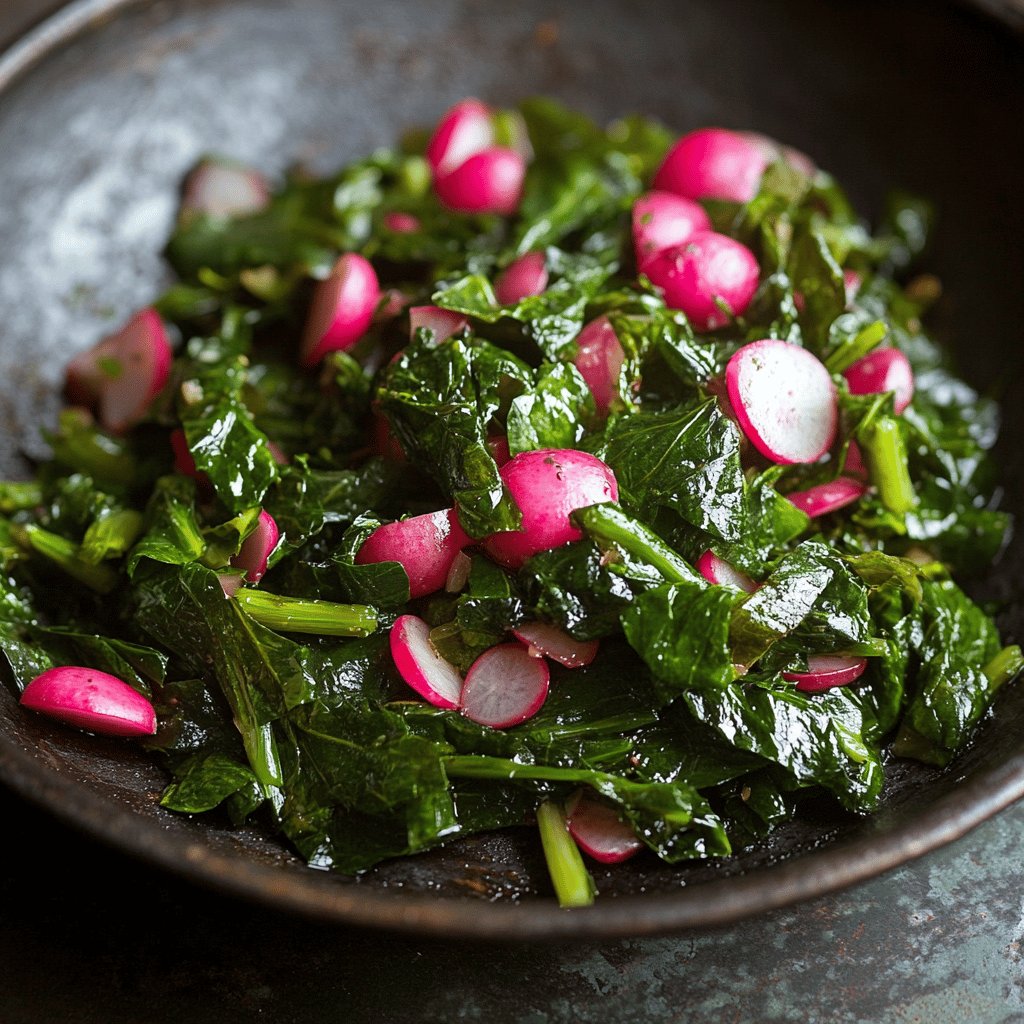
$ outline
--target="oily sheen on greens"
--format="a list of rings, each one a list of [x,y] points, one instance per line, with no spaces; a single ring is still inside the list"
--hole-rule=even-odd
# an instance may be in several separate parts
[[[0,486],[0,549],[4,562],[0,634],[8,683],[18,692],[46,667],[79,662],[119,676],[155,701],[161,726],[148,745],[171,772],[161,803],[174,811],[265,820],[312,864],[351,873],[476,832],[532,823],[538,805],[586,787],[614,805],[653,853],[669,861],[728,855],[825,794],[854,814],[878,806],[885,752],[947,764],[1020,663],[952,576],[982,572],[1001,549],[1010,521],[991,504],[997,409],[956,377],[921,324],[929,292],[908,274],[927,234],[927,208],[899,196],[872,235],[829,175],[772,164],[749,203],[707,202],[715,228],[749,245],[761,265],[761,284],[743,319],[701,336],[635,270],[629,216],[673,139],[663,127],[635,116],[603,128],[544,99],[521,105],[533,150],[518,215],[452,215],[431,194],[420,135],[318,181],[297,172],[252,216],[183,218],[165,251],[178,280],[155,304],[178,338],[171,385],[131,434],[108,437],[80,410],[68,409],[48,434],[53,453],[33,481]],[[398,563],[356,565],[355,552],[377,524],[454,505],[471,538],[518,527],[521,513],[504,488],[488,439],[506,435],[511,452],[574,447],[596,454],[616,472],[621,500],[577,515],[583,538],[507,572],[473,547],[466,586],[410,602],[408,580]],[[572,670],[553,665],[549,700],[533,719],[497,731],[418,701],[397,675],[386,645],[389,624],[408,609],[427,619],[437,651],[463,670],[519,623],[540,620],[602,645],[593,664]],[[721,398],[724,366],[740,345],[766,337],[806,346],[837,376],[842,429],[830,457],[812,465],[773,466],[751,454]],[[468,316],[469,327],[442,344],[423,329],[409,341],[407,316],[378,316],[364,340],[310,372],[296,357],[312,286],[344,251],[360,251],[408,305],[431,304]],[[264,509],[283,533],[259,591],[366,607],[367,635],[343,638],[269,629],[223,593],[218,579]],[[884,340],[909,356],[917,383],[912,406],[897,416],[890,395],[849,395],[838,374]],[[582,325],[606,314],[624,351],[610,414],[601,416],[572,356]],[[844,511],[812,520],[784,496],[836,478],[854,441],[865,451],[872,489]],[[808,655],[840,651],[869,658],[861,680],[821,694],[799,692],[781,673],[806,669]],[[493,281],[518,254],[543,251],[549,279],[544,293],[501,306]],[[762,585],[752,594],[708,583],[692,566],[708,548]],[[196,473],[174,471],[170,433],[182,430]],[[415,216],[419,229],[400,233],[384,226],[393,212]],[[912,495],[885,458],[905,453]],[[405,457],[377,443],[382,416]],[[855,299],[848,301],[843,269],[860,276]]]

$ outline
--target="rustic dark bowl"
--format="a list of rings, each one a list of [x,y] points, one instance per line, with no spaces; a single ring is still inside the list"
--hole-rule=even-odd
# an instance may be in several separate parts
[[[681,130],[708,123],[757,128],[804,149],[837,172],[864,209],[873,212],[889,185],[902,185],[934,200],[942,216],[929,265],[946,283],[936,328],[960,353],[969,380],[1006,396],[1005,505],[1022,511],[1023,405],[1008,386],[1021,378],[1024,325],[1024,221],[1019,169],[1024,165],[1024,65],[1020,41],[1006,26],[963,8],[930,3],[760,3],[756,0],[590,0],[366,2],[354,0],[78,0],[0,59],[0,420],[6,425],[0,467],[8,476],[23,471],[22,451],[38,451],[38,429],[56,414],[59,373],[67,357],[159,291],[167,276],[159,254],[173,215],[179,178],[200,154],[214,149],[275,172],[297,159],[326,170],[435,117],[464,94],[507,103],[534,92],[552,95],[603,119],[635,110],[655,115]],[[383,866],[356,881],[309,870],[268,834],[165,814],[156,804],[162,773],[128,744],[79,735],[22,713],[10,691],[0,685],[0,780],[93,835],[206,884],[320,918],[424,933],[515,938],[635,935],[727,922],[858,882],[950,841],[1024,794],[1024,686],[1008,689],[968,750],[946,771],[893,763],[884,808],[870,820],[853,819],[825,809],[777,833],[767,845],[716,863],[670,868],[647,856],[596,875],[602,897],[590,911],[564,913],[554,905],[534,834],[502,834],[459,842],[442,851]],[[1022,545],[1017,543],[977,591],[1007,603],[1000,622],[1009,638],[1022,639]]]

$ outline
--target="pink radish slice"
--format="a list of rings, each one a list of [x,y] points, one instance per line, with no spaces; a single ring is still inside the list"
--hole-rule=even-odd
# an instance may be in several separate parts
[[[219,218],[228,218],[248,215],[263,211],[270,203],[270,190],[266,179],[255,170],[216,159],[205,159],[199,163],[186,179],[179,216],[186,218],[198,214]]]
[[[136,736],[151,735],[156,732],[156,714],[150,701],[119,678],[90,668],[78,666],[65,666],[49,669],[31,681],[22,693],[20,701],[23,706],[69,724],[97,733],[115,736]]]
[[[607,316],[600,316],[586,325],[576,339],[577,353],[573,361],[592,393],[598,413],[606,416],[618,396],[618,384],[625,357],[624,350]]]
[[[568,518],[573,511],[593,504],[616,501],[618,497],[617,482],[610,468],[594,456],[584,452],[568,450],[535,450],[518,454],[500,469],[501,478],[513,500],[522,512],[522,530],[494,533],[483,541],[484,550],[497,562],[507,568],[519,569],[526,559],[539,552],[555,548],[582,538],[582,534]]]
[[[693,200],[712,199],[747,202],[757,193],[763,172],[774,156],[763,145],[738,133],[718,128],[702,128],[683,136],[670,150],[654,178],[654,188],[670,192]]]
[[[845,655],[812,655],[807,658],[808,672],[782,672],[783,678],[789,681],[797,683],[797,689],[804,692],[815,693],[823,692],[834,687],[846,685],[858,679],[864,672],[867,666],[867,659]]]
[[[235,567],[246,570],[245,580],[251,583],[258,583],[266,571],[269,557],[278,543],[280,532],[274,519],[266,511],[261,510],[255,529],[244,541],[238,553],[230,559],[230,564]]]
[[[663,249],[684,244],[695,232],[711,230],[711,223],[707,214],[700,205],[693,201],[669,192],[651,191],[640,197],[632,208],[632,237],[638,266]]]
[[[580,641],[552,625],[541,622],[522,623],[512,630],[513,635],[530,648],[568,668],[576,668],[586,666],[593,662],[599,647],[599,641]]]
[[[403,615],[396,620],[390,632],[389,640],[392,657],[397,670],[404,681],[418,694],[434,706],[450,710],[458,709],[463,685],[462,678],[456,668],[439,655],[429,639],[430,628],[425,621],[413,615]]]
[[[868,489],[864,483],[845,477],[839,477],[834,480],[797,492],[791,492],[786,496],[790,502],[812,518],[821,517],[853,504],[861,499]]]
[[[371,442],[370,447],[373,453],[389,461],[400,462],[406,461],[406,457],[401,445],[391,428],[386,416],[376,407],[373,408],[370,435]]]
[[[753,253],[738,241],[712,231],[695,232],[684,244],[662,250],[641,265],[640,270],[663,292],[666,303],[672,308],[682,310],[698,331],[714,330],[729,323],[731,318],[722,307],[723,302],[734,317],[742,316],[757,289],[760,270]]]
[[[170,433],[170,443],[174,458],[174,470],[204,484],[209,484],[209,477],[203,472],[198,470],[188,444],[184,429],[176,428]]]
[[[382,223],[386,230],[399,234],[407,234],[419,232],[421,225],[419,219],[411,214],[394,210],[384,215]]]
[[[399,562],[409,578],[411,598],[418,598],[434,592],[444,587],[455,557],[471,541],[458,523],[453,508],[382,525],[372,532],[357,552],[355,559],[356,564],[370,564],[388,561]]]
[[[525,298],[541,294],[546,289],[548,282],[548,273],[545,263],[545,255],[541,252],[528,252],[513,261],[498,277],[494,287],[497,300],[503,306],[515,305]]]
[[[607,864],[623,862],[641,851],[645,845],[637,837],[632,827],[626,822],[622,821],[614,807],[581,790],[574,795],[567,808],[567,821],[569,832],[581,850],[596,861]]]
[[[495,140],[495,133],[491,108],[476,99],[467,98],[454,105],[441,119],[427,145],[425,156],[433,172],[437,175],[445,175],[454,170],[475,154],[492,146]]]
[[[856,298],[862,283],[862,277],[857,271],[846,269],[843,275],[846,305],[847,309],[851,308]]]
[[[217,576],[220,585],[225,597],[229,599],[234,597],[242,586],[244,580],[242,575],[225,572],[220,572]]]
[[[912,401],[914,388],[914,378],[910,362],[900,350],[893,348],[883,348],[872,352],[853,363],[844,373],[851,394],[861,395],[894,392],[894,411],[900,415]]]
[[[868,480],[868,471],[863,459],[862,453],[859,447],[855,441],[851,441],[848,446],[843,468],[843,474],[864,481]]]
[[[767,458],[779,464],[812,463],[825,454],[834,442],[838,423],[838,408],[835,388],[827,369],[813,354],[795,345],[774,338],[746,344],[731,357],[726,370],[726,380],[730,401],[742,430],[757,450]]]
[[[380,290],[376,274],[371,264],[358,253],[347,253],[340,257],[328,278],[317,284],[307,319],[300,354],[301,365],[309,367],[315,366],[331,351],[348,349],[358,341],[368,330],[380,300]]]
[[[469,720],[494,728],[507,728],[520,724],[534,715],[542,706],[548,693],[550,676],[547,664],[543,659],[532,657],[520,643],[508,643],[492,647],[479,656],[467,672],[460,699],[460,711]]]
[[[453,311],[430,305],[409,307],[410,329],[410,340],[415,340],[417,331],[422,328],[433,332],[434,344],[440,344],[468,327],[468,318],[462,314]]]
[[[487,446],[493,459],[499,468],[503,467],[511,459],[511,455],[508,440],[505,436],[487,438]]]
[[[752,593],[758,589],[758,584],[747,575],[716,555],[712,550],[708,549],[701,555],[696,564],[696,568],[704,578],[713,584],[721,584],[730,585],[748,593]]]
[[[476,153],[449,172],[437,177],[434,184],[436,195],[443,205],[455,212],[484,214],[491,213],[506,216],[514,214],[521,198],[527,163],[519,152],[503,147],[492,147]]]

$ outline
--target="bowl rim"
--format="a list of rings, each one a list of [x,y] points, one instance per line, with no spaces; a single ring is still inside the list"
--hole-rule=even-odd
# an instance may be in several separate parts
[[[751,872],[713,878],[669,894],[626,896],[598,900],[592,907],[566,912],[550,901],[496,902],[375,890],[365,886],[332,884],[330,874],[304,869],[290,870],[220,852],[184,831],[173,830],[91,790],[71,776],[57,772],[31,750],[0,733],[0,782],[61,820],[100,841],[200,885],[312,919],[410,934],[498,940],[573,940],[646,936],[729,925],[745,918],[829,894],[867,880],[953,842],[1024,795],[1024,750],[997,766],[954,781],[949,792],[918,813],[907,815],[894,828],[826,846]],[[72,0],[22,36],[0,56],[0,104],[16,82],[61,48],[131,9],[152,6],[155,0]]]

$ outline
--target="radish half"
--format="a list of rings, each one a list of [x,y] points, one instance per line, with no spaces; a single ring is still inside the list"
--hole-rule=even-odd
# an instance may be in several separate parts
[[[425,155],[432,171],[437,175],[444,175],[454,170],[473,155],[494,145],[495,135],[492,110],[479,100],[468,98],[456,104],[442,117],[428,143]]]
[[[900,415],[912,401],[914,389],[914,376],[909,360],[903,352],[894,348],[883,348],[872,352],[853,363],[844,374],[851,394],[863,395],[894,392],[894,411]]]
[[[618,396],[618,384],[625,357],[625,352],[607,316],[600,316],[587,324],[576,339],[577,353],[573,361],[593,395],[597,411],[606,416]]]
[[[258,583],[266,571],[269,557],[276,547],[280,537],[280,532],[276,523],[272,516],[264,510],[261,510],[255,529],[244,541],[238,553],[230,559],[230,565],[245,570],[245,580],[251,583]]]
[[[380,289],[376,274],[370,262],[357,253],[348,253],[340,256],[328,278],[317,284],[307,319],[301,347],[300,360],[302,365],[309,367],[315,366],[331,351],[348,349],[358,341],[368,330],[380,300]]]
[[[513,635],[528,647],[529,654],[535,651],[540,655],[546,656],[568,668],[577,668],[591,664],[595,658],[599,647],[598,640],[580,641],[554,626],[541,622],[522,623],[512,630]]]
[[[544,659],[532,657],[520,643],[509,643],[492,647],[479,656],[467,672],[460,699],[460,712],[471,721],[494,728],[508,728],[529,720],[542,706],[548,693],[550,676],[547,664]]]
[[[31,681],[21,695],[20,702],[23,706],[69,724],[97,733],[114,736],[149,736],[156,732],[156,714],[150,701],[121,679],[107,673],[80,666],[63,666],[49,669]]]
[[[839,477],[834,480],[814,486],[805,490],[789,493],[786,497],[794,505],[812,518],[820,517],[832,513],[857,502],[866,494],[868,487],[862,482],[846,477]]]
[[[465,330],[468,325],[468,318],[457,312],[430,305],[409,307],[410,329],[410,340],[415,340],[417,331],[422,328],[433,332],[434,344],[441,344],[449,338]]]
[[[434,706],[450,710],[458,709],[463,682],[458,670],[439,655],[429,639],[430,628],[425,621],[413,615],[403,615],[396,620],[389,634],[390,649],[395,666],[403,680],[418,694]]]
[[[813,354],[796,345],[775,338],[746,344],[731,357],[726,370],[726,382],[731,405],[742,430],[757,450],[767,458],[779,464],[813,463],[827,452],[835,440],[838,422],[838,408],[835,388],[828,370]]]
[[[722,128],[702,128],[683,136],[670,150],[654,177],[654,188],[670,192],[693,200],[718,199],[742,203],[750,200],[757,193],[764,170],[773,159],[773,154],[758,140]]]
[[[576,794],[567,807],[567,823],[570,834],[583,852],[600,863],[619,863],[627,860],[643,849],[644,845],[637,837],[631,825],[622,821],[614,807],[581,790]]]
[[[663,249],[683,244],[697,231],[711,230],[711,221],[704,209],[694,201],[669,192],[651,191],[640,197],[632,208],[632,237],[638,266]]]
[[[521,199],[527,163],[521,154],[509,148],[495,146],[476,153],[452,170],[437,177],[434,183],[435,193],[443,205],[455,212],[510,216],[515,213]]]
[[[179,216],[185,220],[197,214],[218,218],[228,218],[249,215],[262,211],[269,205],[271,196],[267,181],[261,174],[249,168],[216,158],[208,158],[201,161],[188,176],[185,182]]]
[[[812,655],[807,658],[808,672],[782,672],[783,678],[797,684],[797,689],[805,692],[814,693],[823,692],[834,687],[846,685],[858,679],[866,671],[867,663],[866,658],[844,655]]]
[[[495,295],[499,303],[504,306],[514,305],[528,297],[539,295],[546,289],[549,277],[543,252],[528,252],[514,260],[497,278],[494,285]]]
[[[696,563],[696,568],[708,582],[718,585],[729,585],[751,594],[758,589],[758,584],[747,575],[716,555],[712,550],[708,549],[700,557]]]
[[[384,215],[382,222],[385,229],[397,234],[406,234],[415,233],[420,230],[421,224],[418,218],[411,214],[398,211],[392,211]]]

